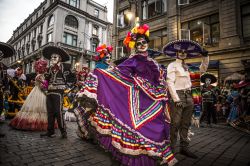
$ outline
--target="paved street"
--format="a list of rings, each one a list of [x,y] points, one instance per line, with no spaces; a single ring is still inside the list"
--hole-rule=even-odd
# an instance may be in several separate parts
[[[63,165],[74,166],[89,166],[87,165],[103,166],[120,165],[113,161],[111,155],[105,152],[96,145],[80,140],[75,133],[76,127],[76,123],[72,122],[67,122],[68,130],[68,139],[61,140],[58,132],[56,138],[40,138],[39,136],[40,132],[31,132],[14,130],[9,127],[7,123],[1,124],[1,131],[7,135],[3,138],[0,138],[0,165],[8,166],[11,165],[19,165],[17,166],[26,165],[34,166],[41,165],[52,165],[59,166]],[[226,165],[235,166],[250,166],[250,136],[225,125],[218,125],[212,128],[201,128],[192,130],[196,134],[192,137],[191,148],[199,157],[197,160],[189,159],[179,154],[176,156],[179,161],[178,166],[189,166],[193,165],[198,166],[222,166]]]

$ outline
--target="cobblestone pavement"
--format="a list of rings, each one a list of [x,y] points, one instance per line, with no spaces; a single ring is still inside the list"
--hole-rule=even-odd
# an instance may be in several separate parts
[[[114,161],[109,153],[105,153],[98,145],[94,145],[88,142],[83,141],[77,137],[75,133],[76,129],[76,122],[67,122],[68,139],[61,139],[59,132],[55,138],[40,138],[40,132],[19,131],[10,128],[7,124],[9,122],[6,122],[0,126],[1,132],[6,134],[5,138],[0,138],[0,165],[8,166],[13,165],[21,166],[24,165],[32,166],[43,165],[49,165],[60,166],[64,165],[73,166],[103,166],[120,165]],[[191,129],[195,134],[191,139],[191,150],[197,154],[199,158],[197,159],[193,159],[187,158],[179,154],[175,155],[179,162],[176,166],[189,166],[193,165],[198,166],[222,166],[226,165],[231,166],[250,166],[250,135],[245,134],[230,127],[221,125],[217,125],[211,128],[207,128]]]

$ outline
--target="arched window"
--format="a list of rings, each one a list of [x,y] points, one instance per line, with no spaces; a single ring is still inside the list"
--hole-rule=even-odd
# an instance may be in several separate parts
[[[71,16],[73,15],[68,15],[67,17],[66,15],[65,21],[65,25],[68,26],[69,26],[76,29],[78,28],[78,22],[76,18],[77,17]]]
[[[48,20],[48,27],[52,26],[54,23],[54,17],[55,16],[51,15]]]

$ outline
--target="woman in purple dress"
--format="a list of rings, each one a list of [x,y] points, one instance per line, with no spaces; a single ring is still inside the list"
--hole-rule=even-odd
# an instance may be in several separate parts
[[[121,162],[122,165],[129,165],[140,166],[144,165],[151,166],[156,165],[158,159],[163,164],[173,165],[177,162],[170,148],[168,115],[167,96],[167,92],[165,80],[165,72],[155,61],[148,56],[149,29],[148,25],[144,25],[133,28],[128,34],[124,41],[124,44],[134,50],[134,53],[126,60],[117,66],[113,68],[105,70],[101,69],[95,69],[93,73],[87,79],[82,93],[88,97],[96,100],[98,106],[88,119],[91,126],[89,130],[94,133],[95,137],[101,146],[112,153],[114,158]]]

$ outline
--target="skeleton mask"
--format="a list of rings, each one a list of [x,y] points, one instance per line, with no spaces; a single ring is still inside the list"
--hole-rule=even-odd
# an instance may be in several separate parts
[[[55,53],[51,55],[51,63],[54,65],[59,63],[60,61],[61,63],[61,56],[57,54],[56,55]]]
[[[205,84],[208,85],[212,84],[211,83],[211,79],[210,78],[206,78],[205,80]]]
[[[107,54],[105,58],[105,62],[106,64],[110,64],[111,62],[111,55],[109,54]]]
[[[136,42],[136,52],[143,52],[147,51],[148,47],[148,45],[147,41],[143,38],[139,38]]]
[[[181,50],[177,52],[177,58],[182,60],[186,59],[187,55],[187,53],[185,51]]]

